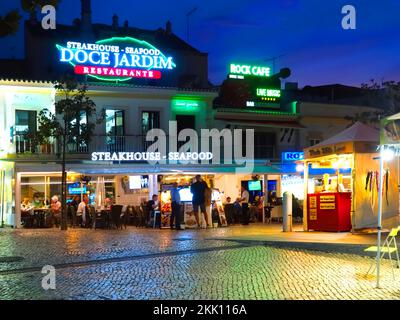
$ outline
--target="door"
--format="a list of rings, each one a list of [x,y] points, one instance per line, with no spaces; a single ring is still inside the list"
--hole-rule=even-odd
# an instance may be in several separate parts
[[[36,111],[22,110],[15,110],[15,133],[14,138],[15,136],[16,152],[19,153],[23,153],[27,151],[31,152],[35,152],[35,147],[36,145],[33,140],[33,136],[37,130],[37,115]]]

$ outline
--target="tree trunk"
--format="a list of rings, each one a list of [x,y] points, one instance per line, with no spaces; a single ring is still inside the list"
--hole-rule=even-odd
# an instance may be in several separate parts
[[[62,187],[61,194],[62,192],[62,197],[61,204],[62,202],[61,220],[60,227],[61,225],[61,230],[67,230],[67,209],[66,196],[67,188],[66,184],[67,184],[66,180],[67,176],[66,169],[66,140],[67,136],[66,131],[66,125],[64,122],[64,133],[62,139]]]

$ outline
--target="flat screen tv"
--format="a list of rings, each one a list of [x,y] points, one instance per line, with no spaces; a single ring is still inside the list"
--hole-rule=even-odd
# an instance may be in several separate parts
[[[80,184],[70,184],[72,185],[68,185],[68,193],[71,195],[80,195],[81,193],[86,194],[87,188],[86,190],[86,185],[83,185],[83,188],[81,188]]]
[[[261,181],[259,180],[255,180],[251,181],[248,181],[248,190],[251,191],[260,191],[262,190]]]
[[[129,176],[129,189],[140,189],[142,188],[141,181],[141,176]]]
[[[183,202],[191,202],[192,200],[193,195],[192,194],[190,191],[190,188],[181,188],[183,189],[179,189],[180,199]]]

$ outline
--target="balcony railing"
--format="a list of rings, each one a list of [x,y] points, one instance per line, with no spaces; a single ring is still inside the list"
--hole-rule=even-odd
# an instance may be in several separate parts
[[[155,141],[146,141],[146,136],[142,135],[127,135],[121,136],[95,135],[88,141],[80,137],[68,137],[66,147],[67,157],[87,158],[91,152],[146,152],[148,148]],[[54,137],[50,139],[48,144],[40,145],[32,139],[25,135],[15,135],[14,138],[15,153],[17,157],[28,156],[39,156],[60,157],[62,150],[62,142],[61,137]],[[272,159],[276,157],[274,145],[254,145],[254,153],[255,159]],[[222,161],[224,154],[224,149],[223,142],[221,142],[220,151],[220,156]],[[199,137],[198,145],[199,151],[202,141]],[[184,144],[184,142],[178,142],[177,145],[178,148]],[[168,135],[167,140],[166,152],[169,152],[168,143]],[[246,149],[243,147],[241,152],[245,153]],[[209,149],[211,152],[211,142],[209,142]]]

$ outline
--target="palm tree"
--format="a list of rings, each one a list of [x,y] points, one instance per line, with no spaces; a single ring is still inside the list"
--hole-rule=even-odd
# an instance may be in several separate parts
[[[17,9],[13,9],[4,16],[0,16],[0,37],[4,37],[15,34],[18,32],[20,24],[22,17]],[[21,4],[22,10],[29,13],[31,18],[36,19],[36,11],[46,5],[52,5],[56,7],[59,4],[60,0],[21,0]]]

